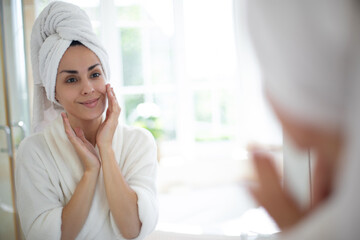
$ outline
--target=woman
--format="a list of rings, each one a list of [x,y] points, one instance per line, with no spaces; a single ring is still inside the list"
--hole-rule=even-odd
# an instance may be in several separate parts
[[[17,197],[17,203],[22,229],[27,239],[142,239],[155,228],[158,214],[155,185],[156,169],[156,145],[150,133],[142,129],[130,128],[117,123],[121,111],[114,92],[108,83],[109,75],[107,55],[92,30],[89,18],[81,9],[74,5],[61,2],[53,2],[44,9],[35,22],[31,40],[31,50],[35,86],[33,126],[36,132],[22,142],[18,152],[15,178]]]
[[[292,198],[289,192],[282,188],[278,174],[275,169],[270,156],[261,152],[254,152],[254,160],[259,179],[259,185],[251,190],[254,197],[269,213],[284,232],[280,236],[284,239],[358,239],[360,235],[359,223],[360,213],[357,206],[360,201],[360,193],[358,189],[360,164],[360,67],[360,7],[358,1],[353,0],[335,1],[311,1],[251,0],[248,9],[250,28],[254,43],[263,72],[265,92],[284,129],[298,147],[313,150],[316,160],[314,173],[312,206],[307,209],[301,209]]]

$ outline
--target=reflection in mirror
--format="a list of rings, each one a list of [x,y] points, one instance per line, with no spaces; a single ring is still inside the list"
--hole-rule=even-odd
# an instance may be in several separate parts
[[[167,0],[141,1],[134,0],[126,1],[89,1],[75,0],[71,2],[83,8],[90,17],[93,27],[109,53],[113,84],[122,109],[121,118],[126,124],[144,127],[152,133],[156,140],[158,148],[158,162],[159,166],[157,187],[159,193],[160,215],[156,231],[235,236],[247,236],[264,235],[276,233],[278,229],[263,209],[258,207],[248,193],[247,187],[255,182],[255,178],[247,149],[249,143],[259,144],[273,153],[276,158],[278,168],[282,170],[282,133],[261,93],[260,75],[250,46],[243,9],[243,1],[219,0],[213,1]],[[34,18],[39,14],[49,1],[45,0],[24,1],[25,7],[25,35],[29,36]],[[29,37],[25,44],[29,56]],[[28,73],[31,82],[31,69]]]

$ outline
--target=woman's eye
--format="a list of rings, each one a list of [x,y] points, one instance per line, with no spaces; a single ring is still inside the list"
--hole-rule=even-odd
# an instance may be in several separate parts
[[[75,78],[70,78],[66,80],[66,83],[73,83],[77,81]]]
[[[93,73],[91,76],[91,77],[96,78],[100,76],[100,73]]]

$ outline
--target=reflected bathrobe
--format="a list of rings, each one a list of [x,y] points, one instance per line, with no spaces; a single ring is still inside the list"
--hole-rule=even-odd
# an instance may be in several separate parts
[[[21,143],[16,160],[15,175],[15,182],[17,198],[17,204],[21,225],[26,239],[61,239],[61,216],[63,207],[69,202],[83,174],[83,169],[81,161],[77,156],[75,150],[66,136],[60,115],[56,120],[49,125],[46,129],[27,138]],[[155,142],[151,134],[144,129],[128,127],[119,124],[114,134],[113,145],[114,152],[122,173],[129,186],[136,192],[138,199],[138,211],[142,226],[140,234],[136,239],[142,239],[154,230],[157,222],[158,212],[156,193],[157,152]],[[88,217],[82,229],[76,239],[124,239],[118,229],[110,211],[106,196],[102,170],[99,173],[98,180]]]

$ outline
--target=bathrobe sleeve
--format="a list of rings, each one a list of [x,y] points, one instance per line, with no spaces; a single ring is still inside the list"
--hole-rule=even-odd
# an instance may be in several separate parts
[[[18,211],[23,232],[27,240],[37,239],[35,240],[48,239],[60,239],[61,235],[61,216],[63,207],[58,192],[60,187],[55,184],[57,174],[52,171],[49,164],[43,162],[51,159],[51,155],[47,148],[46,143],[42,135],[38,134],[23,140],[19,148],[16,159],[15,176],[16,198]]]
[[[157,146],[151,133],[144,129],[136,128],[124,128],[124,139],[122,149],[122,157],[124,161],[120,161],[120,167],[128,184],[136,192],[138,199],[138,211],[140,220],[142,224],[140,233],[136,239],[143,239],[154,230],[158,219],[158,206],[156,188],[157,166]],[[120,235],[112,215],[110,216],[111,224],[115,232]]]

